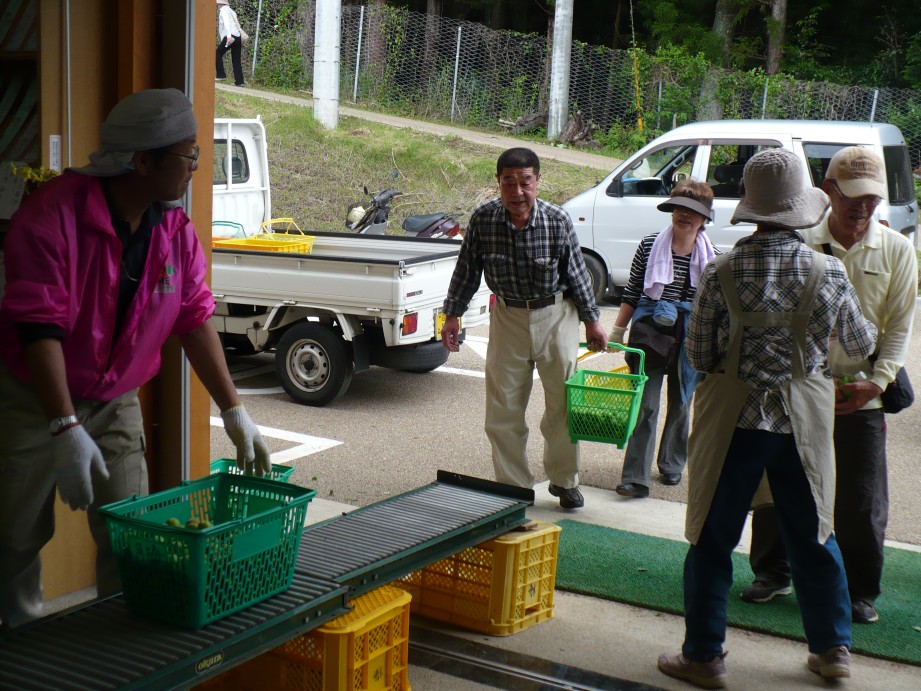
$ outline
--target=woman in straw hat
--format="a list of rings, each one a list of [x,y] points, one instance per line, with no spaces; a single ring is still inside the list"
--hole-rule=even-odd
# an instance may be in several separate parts
[[[659,656],[658,667],[663,673],[705,688],[721,688],[726,683],[725,651],[726,603],[733,576],[731,554],[738,542],[761,477],[767,476],[793,566],[793,579],[809,649],[808,669],[826,678],[848,677],[851,634],[850,602],[840,551],[832,534],[835,462],[832,438],[835,398],[833,381],[825,372],[829,338],[833,330],[849,357],[867,357],[873,350],[877,330],[865,318],[841,260],[815,252],[804,244],[796,229],[811,227],[820,220],[829,202],[823,191],[808,184],[805,168],[791,151],[768,148],[750,159],[743,172],[745,194],[731,221],[757,223],[755,234],[739,241],[730,253],[719,257],[706,267],[688,325],[687,353],[692,365],[707,375],[695,393],[693,429],[689,441],[689,490],[685,535],[691,543],[684,566],[686,636],[680,654]]]

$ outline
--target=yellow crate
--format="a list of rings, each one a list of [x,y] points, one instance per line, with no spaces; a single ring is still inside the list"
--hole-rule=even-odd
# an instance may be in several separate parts
[[[315,236],[298,234],[270,233],[262,233],[251,237],[224,239],[212,239],[212,246],[216,248],[290,253],[311,254]]]
[[[198,688],[216,691],[262,691],[266,689],[309,691],[412,691],[407,677],[409,632],[410,594],[398,588],[383,586],[350,601],[353,610],[312,631],[297,637],[267,653],[202,684]]]
[[[560,527],[554,524],[539,523],[537,530],[511,532],[468,549],[411,574],[394,583],[412,595],[411,613],[496,636],[511,635],[553,616],[553,600]]]

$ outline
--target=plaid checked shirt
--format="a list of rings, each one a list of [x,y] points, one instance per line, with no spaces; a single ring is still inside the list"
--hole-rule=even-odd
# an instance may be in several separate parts
[[[771,231],[752,235],[737,242],[731,253],[731,264],[743,311],[793,312],[796,308],[815,256],[795,231]],[[736,424],[738,428],[764,430],[780,433],[792,433],[790,414],[777,387],[791,378],[792,333],[788,327],[745,327],[743,334],[738,377],[758,387],[747,398]],[[840,345],[850,358],[864,358],[874,351],[876,328],[864,319],[855,291],[840,260],[829,257],[824,283],[820,287],[808,326],[805,348],[807,376],[825,369],[829,337],[836,328]],[[688,359],[700,372],[717,372],[727,352],[729,341],[729,313],[712,263],[705,268],[690,317],[686,344]]]
[[[578,240],[569,215],[556,205],[537,199],[529,223],[523,228],[516,230],[499,198],[479,205],[472,214],[462,245],[443,310],[448,315],[460,315],[465,311],[483,276],[492,292],[506,299],[531,300],[549,296],[562,291],[570,291],[581,321],[598,321],[601,312],[596,305]]]

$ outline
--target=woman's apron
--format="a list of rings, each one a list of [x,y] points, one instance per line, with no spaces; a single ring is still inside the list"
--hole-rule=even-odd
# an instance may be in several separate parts
[[[806,365],[805,349],[807,328],[819,288],[825,273],[825,256],[814,252],[814,260],[796,312],[743,312],[729,262],[731,254],[721,255],[714,260],[730,319],[730,332],[727,354],[720,366],[721,372],[708,374],[695,392],[693,426],[689,439],[688,476],[689,486],[685,536],[692,544],[696,544],[707,516],[735,429],[739,414],[748,396],[756,387],[738,377],[738,372],[744,326],[789,327],[792,333],[792,379],[778,387],[791,420],[794,438],[818,511],[818,540],[824,544],[832,530],[835,486],[835,466],[833,440],[834,412],[834,384],[820,371],[810,377],[805,377]]]

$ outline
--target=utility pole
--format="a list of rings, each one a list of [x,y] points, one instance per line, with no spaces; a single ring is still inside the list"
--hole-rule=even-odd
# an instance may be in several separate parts
[[[554,15],[554,31],[552,51],[550,92],[547,132],[548,139],[553,142],[560,134],[568,119],[569,111],[568,97],[570,74],[573,10],[574,0],[556,0]]]
[[[316,7],[313,89],[314,103],[314,117],[320,124],[328,129],[335,129],[338,123],[341,28],[341,0],[317,0]]]

